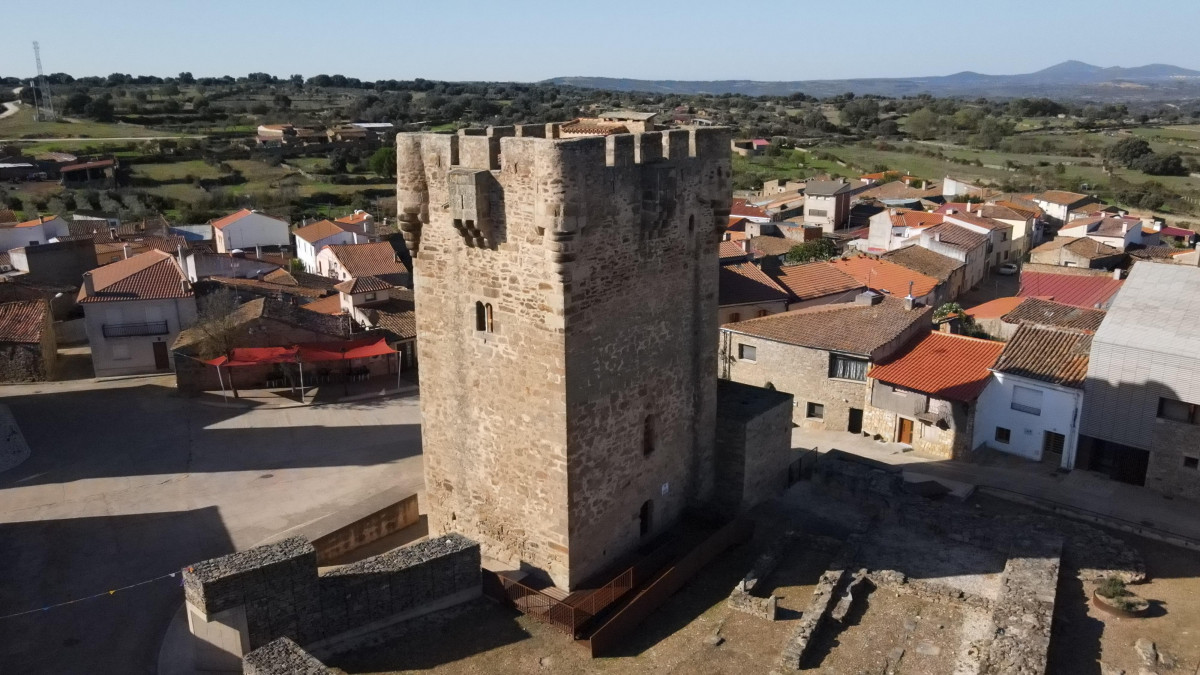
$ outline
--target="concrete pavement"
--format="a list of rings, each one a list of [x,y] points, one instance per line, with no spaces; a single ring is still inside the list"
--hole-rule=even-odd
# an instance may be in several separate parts
[[[903,444],[874,441],[861,435],[844,432],[803,430],[798,428],[793,431],[793,447],[815,449],[821,452],[837,449],[901,468],[907,474],[917,474],[988,488],[1043,502],[1047,502],[1136,526],[1154,529],[1200,543],[1200,521],[1194,516],[1200,509],[1200,503],[1178,498],[1170,499],[1144,488],[1119,482],[1097,473],[1078,469],[1065,474],[1045,465],[995,453],[988,456],[991,461],[985,464],[958,460],[939,460],[919,456]]]
[[[76,382],[0,387],[0,402],[11,408],[32,453],[22,465],[0,475],[0,616],[88,596],[172,572],[189,563],[246,547],[360,501],[365,496],[397,485],[417,491],[423,486],[418,402],[415,396],[292,409],[221,410],[176,397],[170,376],[109,382]],[[169,579],[17,618],[0,618],[0,663],[14,672],[93,673],[154,673],[163,635],[182,598],[177,579]]]

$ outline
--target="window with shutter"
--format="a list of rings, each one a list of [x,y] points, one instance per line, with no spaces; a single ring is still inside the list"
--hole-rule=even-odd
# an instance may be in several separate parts
[[[1041,411],[1043,394],[1042,390],[1019,386],[1014,386],[1011,408],[1018,411],[1034,415],[1040,415]]]

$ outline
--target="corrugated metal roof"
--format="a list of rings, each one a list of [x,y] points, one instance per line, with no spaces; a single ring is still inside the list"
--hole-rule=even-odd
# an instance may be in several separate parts
[[[1082,276],[1023,271],[1021,275],[1019,297],[1036,297],[1074,306],[1101,309],[1107,308],[1122,287],[1124,282],[1110,277]]]

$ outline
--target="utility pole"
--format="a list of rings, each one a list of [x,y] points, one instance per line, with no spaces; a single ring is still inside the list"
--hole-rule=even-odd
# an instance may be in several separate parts
[[[53,121],[57,117],[54,111],[51,94],[48,82],[45,77],[40,56],[40,47],[38,41],[33,41],[33,47],[37,70],[37,87],[35,91],[35,118],[39,121]]]

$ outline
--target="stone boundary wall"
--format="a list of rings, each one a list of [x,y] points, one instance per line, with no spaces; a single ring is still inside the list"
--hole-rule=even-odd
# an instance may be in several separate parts
[[[282,637],[309,647],[318,646],[333,654],[346,644],[345,636],[369,630],[478,597],[481,591],[480,545],[455,533],[378,555],[318,576],[315,547],[300,536],[194,564],[183,570],[184,591],[191,621],[215,622],[241,633],[245,651],[254,650]],[[231,610],[244,611],[245,622],[228,620]],[[203,631],[193,624],[193,635],[213,633],[207,626]]]
[[[294,642],[286,637],[277,639],[247,654],[243,661],[243,675],[333,675],[334,672]]]
[[[818,581],[809,605],[804,611],[795,630],[785,646],[780,659],[780,667],[785,670],[797,671],[801,669],[802,663],[812,638],[827,619],[829,613],[839,599],[836,589],[849,577],[848,571],[857,552],[857,541],[852,537],[842,548]]]
[[[962,605],[989,612],[993,610],[994,604],[991,599],[970,593],[942,584],[908,578],[905,574],[894,570],[879,570],[869,572],[866,576],[877,588],[884,588],[895,593],[912,596],[924,601],[943,604]]]
[[[838,540],[817,535],[805,535],[789,530],[771,542],[756,560],[751,569],[730,593],[727,603],[733,609],[772,621],[776,620],[777,608],[777,598],[773,594],[767,597],[755,596],[753,592],[776,568],[782,560],[788,548],[801,539],[811,548],[829,547],[832,551],[843,543]]]
[[[981,675],[1019,673],[1045,673],[1060,567],[1062,540],[1048,537],[1030,541],[1010,557],[1003,572],[1001,593],[992,615],[995,631],[991,640],[981,652]]]

